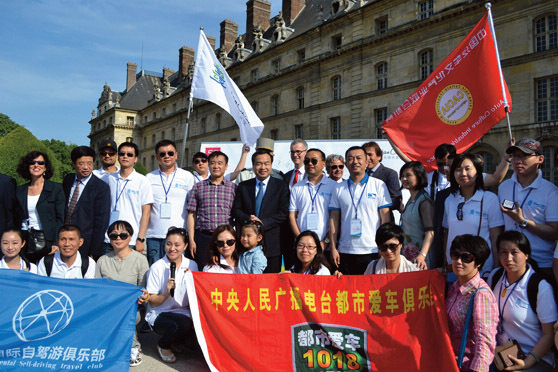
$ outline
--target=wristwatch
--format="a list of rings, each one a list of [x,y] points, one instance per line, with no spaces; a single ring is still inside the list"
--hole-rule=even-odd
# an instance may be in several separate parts
[[[524,218],[520,224],[521,229],[522,228],[526,228],[529,220],[525,218]]]
[[[145,238],[143,238],[137,237],[137,241],[142,242],[140,243],[144,243],[145,242]]]
[[[324,240],[325,245],[326,244],[330,244],[331,241],[330,240],[327,236]]]

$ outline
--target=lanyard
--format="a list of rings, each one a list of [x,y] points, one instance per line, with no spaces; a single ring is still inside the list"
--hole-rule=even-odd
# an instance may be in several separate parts
[[[355,210],[355,219],[358,219],[358,206],[360,203],[364,193],[365,193],[366,189],[366,183],[363,187],[362,193],[361,194],[356,205],[355,206],[354,200],[354,196],[351,192],[350,183],[349,184],[350,179],[348,179],[347,182],[348,186],[348,190],[351,197],[352,204]],[[356,194],[356,189],[358,184],[355,183],[355,192]]]
[[[117,208],[118,202],[120,199],[125,188],[126,188],[127,184],[129,181],[129,179],[126,179],[123,187],[119,194],[118,192],[120,179],[118,177],[117,182],[116,195],[116,199],[114,209],[116,212]]]
[[[173,176],[172,178],[169,186],[167,190],[165,187],[165,183],[162,176],[162,173],[159,169],[159,173],[161,181],[161,182],[165,195],[165,203],[167,203],[167,199],[168,193],[169,193],[173,183],[175,175],[176,175],[177,171],[177,169],[175,169],[174,173],[173,171]]]
[[[522,210],[524,205],[526,201],[526,200],[529,196],[533,189],[534,188],[530,188],[527,194],[523,200],[523,201],[520,206],[520,207]],[[513,201],[515,205],[515,197],[516,183],[514,183],[513,186]]]
[[[312,196],[310,183],[308,183],[307,186],[308,186],[308,190],[310,197],[312,209],[312,212],[316,211],[315,210],[315,201],[320,189],[322,185],[322,183],[320,183],[313,197]]]
[[[503,314],[508,301],[516,287],[523,278],[527,272],[528,270],[527,268],[524,274],[517,280],[507,296],[502,307],[500,307],[500,299],[502,295],[503,288],[505,285],[505,281],[507,281],[507,276],[505,272],[503,274],[502,283],[500,287],[499,295],[498,300],[498,307],[500,319],[501,322],[503,322]],[[504,294],[505,296],[505,291]]]

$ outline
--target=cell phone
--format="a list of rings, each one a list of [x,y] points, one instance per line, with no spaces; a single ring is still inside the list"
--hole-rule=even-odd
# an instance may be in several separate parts
[[[502,204],[503,208],[510,210],[513,210],[515,206],[515,205],[512,201],[506,200],[504,200]]]

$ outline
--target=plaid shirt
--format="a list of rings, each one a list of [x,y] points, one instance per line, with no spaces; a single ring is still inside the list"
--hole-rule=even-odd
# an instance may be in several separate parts
[[[217,226],[230,223],[231,213],[236,188],[235,184],[225,179],[219,184],[214,184],[209,178],[195,184],[188,199],[187,208],[188,212],[196,212],[197,216],[196,229],[213,231]]]
[[[458,355],[462,335],[470,298],[474,290],[481,287],[486,289],[481,290],[476,293],[466,346],[462,369],[477,371],[489,371],[489,367],[493,360],[496,343],[495,337],[497,332],[498,315],[497,304],[493,294],[486,282],[477,273],[472,279],[461,286],[457,280],[449,289],[446,305],[449,321],[450,336],[454,353]]]

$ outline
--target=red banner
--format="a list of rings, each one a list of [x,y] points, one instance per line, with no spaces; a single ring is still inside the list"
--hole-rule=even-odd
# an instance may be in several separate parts
[[[388,135],[399,148],[411,159],[421,161],[429,172],[436,168],[434,154],[435,148],[442,143],[453,144],[460,154],[481,138],[484,134],[505,117],[504,101],[501,87],[498,61],[494,42],[490,28],[488,11],[475,27],[456,48],[395,112],[388,117],[383,125]],[[511,97],[504,81],[507,100],[511,109]]]
[[[292,274],[237,275],[189,272],[187,278],[189,301],[197,337],[211,371],[297,371],[458,371],[449,337],[444,298],[444,279],[436,270],[411,273],[335,277]]]

